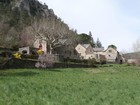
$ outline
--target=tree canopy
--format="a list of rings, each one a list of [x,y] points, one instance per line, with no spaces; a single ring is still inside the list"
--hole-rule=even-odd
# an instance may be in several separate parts
[[[102,45],[99,39],[100,38],[97,38],[96,45],[96,47],[101,48],[102,48]]]
[[[112,44],[107,47],[109,48],[110,47],[115,49],[116,51],[117,47],[114,45]]]
[[[95,47],[95,44],[93,39],[92,36],[85,33],[80,33],[82,34],[77,35],[77,39],[78,43],[83,44],[91,44],[92,47]]]

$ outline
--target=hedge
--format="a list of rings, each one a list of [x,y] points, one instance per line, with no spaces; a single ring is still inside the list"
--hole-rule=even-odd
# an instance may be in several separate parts
[[[4,67],[7,68],[11,68],[15,69],[20,68],[36,68],[35,65],[35,64],[37,61],[38,60],[24,59],[13,59],[13,60],[9,62],[12,64],[8,65],[8,64]],[[85,68],[94,67],[98,67],[96,65],[92,65],[86,64],[77,63],[63,62],[55,62],[53,66],[53,68]]]

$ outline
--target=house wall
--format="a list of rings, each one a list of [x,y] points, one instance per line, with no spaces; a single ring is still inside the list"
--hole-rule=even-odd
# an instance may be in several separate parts
[[[117,50],[114,49],[110,47],[110,48],[107,49],[104,54],[105,54],[105,55],[107,62],[115,62],[116,60],[116,58],[118,54]]]
[[[94,52],[94,57],[98,63],[100,60],[100,55],[105,55],[105,53],[103,52]]]
[[[34,42],[34,47],[37,48],[39,48],[40,43],[42,45],[42,49],[44,52],[45,54],[47,51],[47,45],[46,41],[38,39]]]
[[[91,54],[95,53],[94,52],[92,47],[90,46],[87,48],[86,49],[85,53],[90,55]]]
[[[29,53],[30,55],[30,47],[21,47],[23,48],[19,48],[19,51],[22,55],[22,51],[26,50],[28,55]]]
[[[76,49],[76,50],[79,54],[80,57],[84,59],[86,59],[86,49],[82,46],[80,44],[78,45],[77,45],[75,49]]]
[[[95,58],[95,54],[87,54],[85,57],[85,59],[90,59]]]
[[[78,53],[79,53],[80,57],[80,58],[84,59],[95,58],[95,55],[93,49],[90,45],[86,48],[80,44],[79,45],[78,44],[76,48],[75,48]]]
[[[85,53],[86,53],[85,59],[95,58],[95,55],[92,47],[90,46],[86,49]]]
[[[80,44],[78,44],[76,48],[75,48],[78,53],[80,54],[81,58],[85,59],[94,58],[97,60],[95,61],[100,61],[100,59],[101,55],[105,57],[103,58],[105,58],[107,62],[116,62],[116,57],[117,59],[119,54],[117,50],[112,48],[113,47],[109,47],[107,50],[103,51],[94,51],[92,47],[90,46],[86,48],[84,47]]]

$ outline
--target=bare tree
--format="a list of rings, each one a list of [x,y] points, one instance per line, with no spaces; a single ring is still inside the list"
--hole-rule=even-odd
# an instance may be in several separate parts
[[[3,20],[1,20],[0,23],[0,45],[4,45],[5,43],[5,34],[6,36],[10,28],[8,24],[5,24]]]
[[[32,27],[29,26],[27,27],[21,31],[20,36],[20,46],[33,46],[34,39],[34,35]]]
[[[36,20],[32,26],[33,29],[35,33],[35,38],[38,39],[38,38],[43,40],[46,41],[49,46],[50,52],[51,55],[53,50],[53,49],[57,47],[60,47],[64,42],[65,41],[69,38],[71,34],[70,33],[68,25],[63,23],[61,20],[54,16],[50,17],[49,17],[38,20]]]
[[[138,38],[134,44],[133,42],[133,47],[132,48],[134,52],[139,52],[140,50],[140,37],[139,40]]]
[[[6,38],[5,36],[6,47],[7,46],[11,47],[19,44],[19,32],[13,27],[12,26],[6,35],[5,34]]]

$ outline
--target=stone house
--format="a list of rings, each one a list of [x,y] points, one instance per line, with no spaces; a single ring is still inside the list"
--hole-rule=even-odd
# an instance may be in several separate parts
[[[124,61],[123,57],[122,56],[117,50],[117,48],[109,47],[107,49],[102,52],[100,52],[100,54],[105,56],[107,62],[114,63],[123,63]]]
[[[89,44],[78,44],[75,48],[81,59],[84,59],[95,58],[95,53],[94,55],[93,47]]]
[[[95,58],[97,62],[100,62],[101,58],[101,57],[106,59],[107,62],[118,63],[123,62],[123,59],[119,52],[118,53],[117,49],[110,47],[108,47],[105,51],[104,48],[94,48],[89,44],[78,44],[75,49],[76,49],[77,53],[81,56],[79,57],[83,59]]]
[[[17,52],[21,53],[22,55],[25,50],[26,54],[31,55],[29,54],[34,54],[32,55],[37,54],[36,51],[37,53],[37,48],[26,46],[27,47],[23,47],[19,48],[19,51]]]
[[[104,55],[104,48],[103,47],[101,48],[93,48],[94,53],[96,61],[99,62],[100,62],[101,56]]]
[[[72,58],[78,59],[79,57],[78,53],[76,52],[75,47],[76,45],[73,43],[71,43],[71,40],[67,39],[59,39],[60,46],[57,46],[57,47],[53,49],[52,53],[60,59],[62,60],[63,58],[67,58],[74,59]],[[37,39],[34,43],[34,47],[37,48],[39,48],[41,46],[43,51],[45,52],[43,53],[47,53],[49,51],[49,47],[47,46],[47,42],[43,40],[39,39]]]
[[[117,49],[110,47],[108,47],[104,52],[104,54],[106,58],[107,62],[116,62],[118,56],[118,52]]]
[[[33,47],[37,48],[37,49],[41,48],[43,52],[44,50],[44,53],[47,53],[47,45],[46,41],[40,39],[36,39],[33,45]]]
[[[27,46],[19,48],[19,51],[22,55],[23,51],[24,51],[28,52],[25,54],[29,54],[36,53],[38,49],[42,49],[42,52],[43,50],[45,54],[47,51],[47,46],[46,41],[40,39],[36,39],[38,40],[34,40],[36,41],[34,42],[32,48],[31,46]]]

